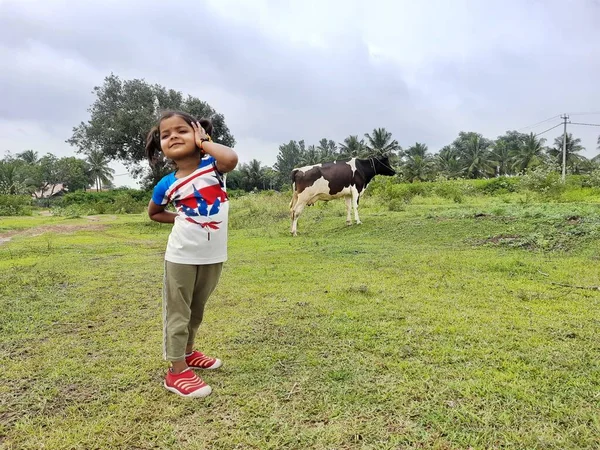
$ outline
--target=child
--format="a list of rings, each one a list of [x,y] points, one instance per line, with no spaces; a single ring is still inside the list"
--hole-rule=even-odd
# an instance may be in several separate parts
[[[166,389],[184,397],[203,397],[211,394],[212,388],[190,369],[216,369],[222,364],[219,359],[209,357],[194,349],[195,336],[201,323],[206,302],[218,283],[223,263],[227,258],[228,197],[225,191],[222,175],[234,169],[238,161],[237,154],[230,148],[213,142],[211,138],[212,124],[207,120],[196,121],[195,117],[183,112],[167,112],[162,115],[157,125],[149,132],[146,142],[146,155],[152,165],[160,152],[175,164],[177,170],[163,177],[156,185],[148,208],[149,217],[158,222],[174,224],[168,240],[165,256],[163,299],[163,357],[172,364],[163,382]],[[177,213],[164,210],[169,203],[174,203]]]

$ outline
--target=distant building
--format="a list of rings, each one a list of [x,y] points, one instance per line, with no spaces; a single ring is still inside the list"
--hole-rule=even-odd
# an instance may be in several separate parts
[[[37,199],[42,199],[59,197],[63,195],[68,192],[67,188],[64,184],[60,183],[58,184],[51,184],[46,186],[43,190],[34,192],[31,196]]]

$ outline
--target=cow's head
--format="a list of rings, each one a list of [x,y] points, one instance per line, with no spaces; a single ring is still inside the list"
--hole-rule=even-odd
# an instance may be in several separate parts
[[[381,175],[392,176],[396,174],[395,170],[391,166],[389,160],[389,156],[387,155],[375,156],[377,157],[372,158],[373,166],[376,174]]]

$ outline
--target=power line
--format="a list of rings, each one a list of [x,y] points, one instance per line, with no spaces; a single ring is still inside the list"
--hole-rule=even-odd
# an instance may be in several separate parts
[[[584,123],[570,122],[571,124],[576,125],[593,126],[600,127],[600,124],[594,124]]]
[[[564,124],[562,123],[560,123],[542,132],[535,134],[536,137],[541,135],[558,127]]]
[[[571,115],[600,115],[600,111],[597,111],[593,112],[585,112],[571,113]]]
[[[518,129],[517,131],[520,131],[525,129],[532,128],[547,122],[556,118],[559,118],[560,116],[561,115],[556,115],[549,118],[531,125]]]

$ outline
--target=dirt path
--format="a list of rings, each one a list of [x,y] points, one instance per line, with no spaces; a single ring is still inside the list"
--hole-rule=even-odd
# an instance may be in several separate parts
[[[104,230],[108,225],[93,223],[89,224],[84,224],[74,225],[70,224],[50,225],[44,225],[23,230],[16,230],[3,233],[0,233],[0,245],[10,241],[15,236],[35,237],[49,232],[55,233],[68,234],[81,230],[98,231]],[[92,220],[99,220],[97,219],[89,219]]]

